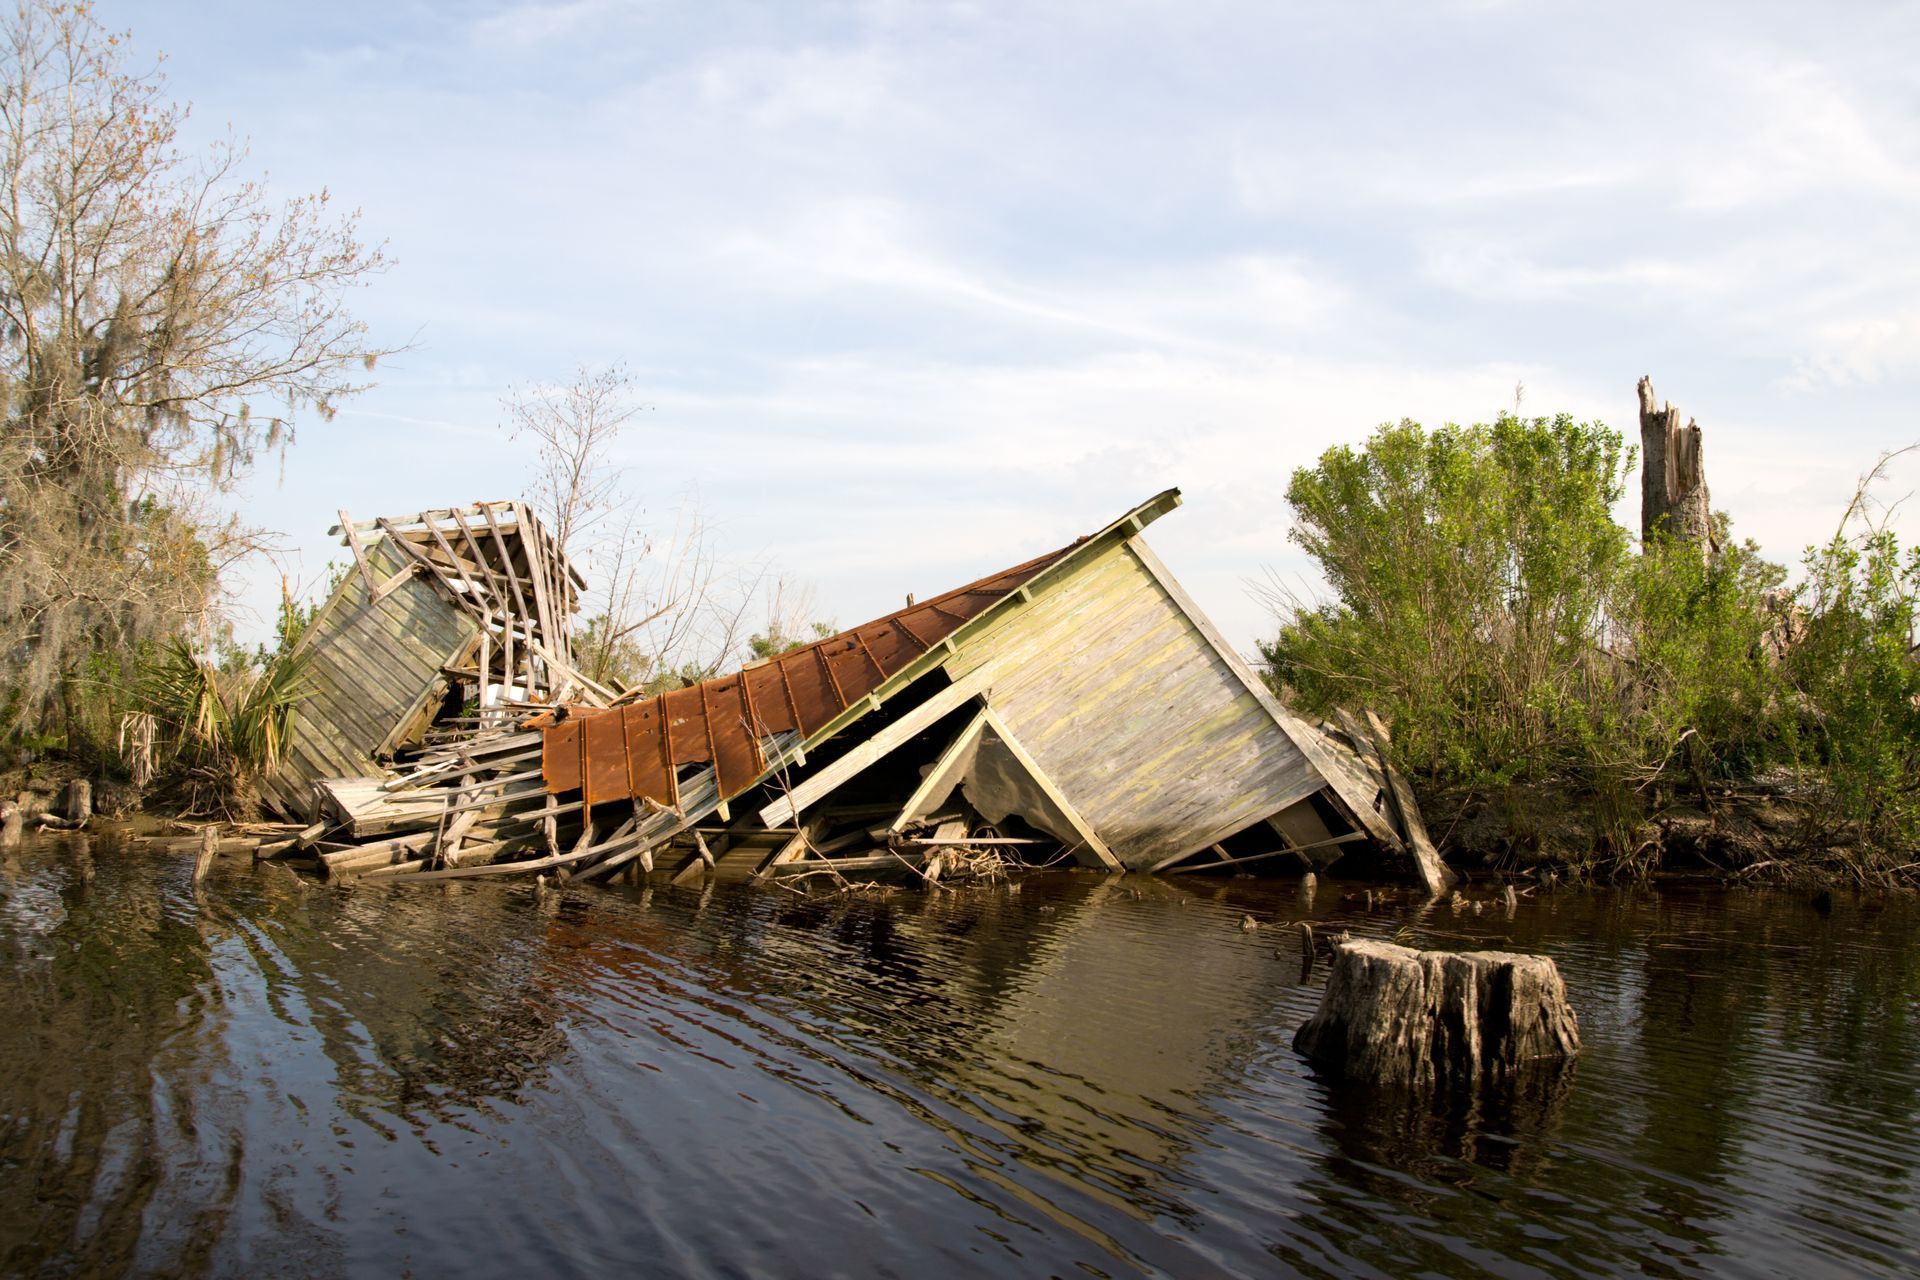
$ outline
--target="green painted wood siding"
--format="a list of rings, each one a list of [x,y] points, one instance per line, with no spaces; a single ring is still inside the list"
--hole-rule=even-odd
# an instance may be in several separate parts
[[[378,771],[372,757],[394,728],[420,706],[443,666],[458,659],[477,635],[477,623],[417,574],[371,607],[359,573],[350,572],[301,638],[298,647],[306,657],[307,698],[301,703],[289,758],[274,778],[271,788],[287,807],[303,807],[312,782],[318,778],[365,776]],[[367,549],[378,579],[402,568],[403,555],[384,538]]]
[[[1086,820],[1129,868],[1143,868],[1173,855],[1199,849],[1319,790],[1322,780],[1183,610],[1124,543],[1116,543],[1053,584],[1000,625],[966,641],[947,666],[955,679],[983,669],[990,683],[989,702]]]

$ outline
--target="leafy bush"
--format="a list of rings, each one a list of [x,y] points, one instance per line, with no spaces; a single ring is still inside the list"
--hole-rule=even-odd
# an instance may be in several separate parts
[[[1717,554],[1660,538],[1634,555],[1631,535],[1612,518],[1634,458],[1617,431],[1562,416],[1427,430],[1410,421],[1380,428],[1362,448],[1337,447],[1294,475],[1288,491],[1296,540],[1319,565],[1334,598],[1311,604],[1276,598],[1282,626],[1263,651],[1275,688],[1311,713],[1366,703],[1391,719],[1398,763],[1429,785],[1497,788],[1522,783],[1570,784],[1590,797],[1603,842],[1623,846],[1646,804],[1668,791],[1751,777],[1774,766],[1816,767],[1838,810],[1871,844],[1911,844],[1920,834],[1920,680],[1913,649],[1920,556],[1881,531],[1808,552],[1805,582],[1793,597],[1778,590],[1786,571],[1723,536]]]
[[[1803,725],[1801,758],[1820,766],[1837,803],[1880,845],[1910,844],[1920,837],[1920,661],[1916,661],[1916,593],[1920,591],[1920,547],[1902,549],[1894,533],[1881,528],[1853,541],[1842,535],[1806,554],[1806,581],[1801,593],[1807,609],[1804,630],[1780,667]]]
[[[1617,432],[1565,418],[1522,420],[1505,416],[1492,424],[1427,431],[1411,421],[1381,428],[1363,448],[1337,447],[1294,475],[1287,497],[1297,517],[1293,536],[1315,560],[1338,598],[1315,607],[1291,609],[1275,642],[1263,647],[1274,680],[1312,710],[1365,702],[1391,717],[1403,762],[1422,774],[1454,781],[1510,781],[1550,775],[1615,731],[1614,673],[1603,659],[1609,606],[1630,567],[1627,533],[1610,518],[1630,457]]]

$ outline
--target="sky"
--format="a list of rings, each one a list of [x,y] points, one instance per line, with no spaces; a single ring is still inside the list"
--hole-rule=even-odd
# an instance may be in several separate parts
[[[1148,537],[1231,642],[1247,651],[1274,623],[1250,586],[1268,572],[1311,592],[1311,567],[1287,539],[1291,471],[1391,420],[1482,422],[1504,409],[1602,420],[1636,438],[1638,376],[1700,423],[1713,504],[1779,561],[1830,535],[1860,472],[1920,436],[1920,7],[1912,4],[1352,3],[1078,0],[1009,3],[597,0],[496,3],[101,0],[98,16],[165,60],[172,96],[191,103],[190,143],[238,132],[276,195],[327,189],[395,263],[355,297],[376,343],[403,348],[331,422],[307,417],[284,458],[264,464],[237,497],[244,518],[283,534],[284,556],[246,571],[241,633],[262,633],[283,574],[309,585],[346,552],[324,536],[341,506],[362,518],[522,493],[531,458],[500,426],[507,388],[566,381],[577,367],[626,363],[642,402],[620,457],[643,521],[663,533],[695,506],[729,558],[770,564],[812,588],[816,616],[845,627],[1066,543],[1172,485],[1186,498]],[[1920,487],[1920,462],[1898,463],[1885,497]]]

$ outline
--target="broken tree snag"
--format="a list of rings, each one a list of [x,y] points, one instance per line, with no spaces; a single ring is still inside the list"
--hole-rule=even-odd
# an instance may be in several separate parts
[[[1708,488],[1705,481],[1700,428],[1691,420],[1682,428],[1680,411],[1669,404],[1659,406],[1649,377],[1642,377],[1637,385],[1642,439],[1642,545],[1650,545],[1662,527],[1674,541],[1699,547],[1703,556],[1715,550]]]
[[[1415,1087],[1476,1087],[1507,1082],[1532,1070],[1568,1059],[1579,1049],[1578,1024],[1556,967],[1550,958],[1511,953],[1418,951],[1386,942],[1364,939],[1337,943],[1321,1007],[1296,1035],[1293,1046],[1317,1065],[1345,1077],[1379,1085]]]

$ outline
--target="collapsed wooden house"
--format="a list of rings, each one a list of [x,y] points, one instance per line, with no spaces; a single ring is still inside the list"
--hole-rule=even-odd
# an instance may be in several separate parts
[[[306,743],[274,794],[332,875],[412,881],[522,871],[589,879],[613,874],[801,879],[908,867],[930,877],[974,858],[1160,872],[1324,863],[1359,851],[1399,864],[1437,893],[1447,879],[1403,784],[1385,767],[1379,724],[1312,725],[1284,708],[1226,643],[1142,538],[1145,527],[1181,502],[1171,489],[1071,545],[868,623],[696,685],[650,694],[604,689],[574,670],[566,629],[581,583],[523,505],[492,504],[340,527],[357,563],[301,642],[322,675],[300,733]],[[354,705],[352,670],[387,662],[380,700]]]
[[[614,695],[573,669],[569,623],[585,584],[532,511],[520,502],[493,502],[354,523],[343,510],[333,530],[352,553],[353,565],[294,645],[305,690],[286,760],[263,782],[265,802],[284,816],[327,823],[329,831],[354,839],[435,822],[447,799],[433,789],[392,787],[390,764],[468,748],[507,729],[528,708],[578,700],[605,701]]]

